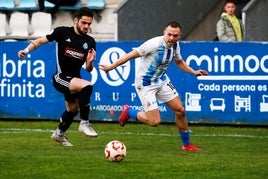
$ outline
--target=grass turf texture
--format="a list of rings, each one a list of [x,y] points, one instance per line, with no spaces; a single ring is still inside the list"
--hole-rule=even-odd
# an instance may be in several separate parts
[[[268,175],[268,128],[215,127],[209,126],[191,126],[191,139],[194,144],[203,148],[203,151],[199,153],[181,151],[181,141],[177,134],[177,128],[173,125],[161,125],[156,128],[151,127],[141,124],[128,124],[124,127],[120,127],[119,124],[111,123],[93,123],[93,127],[100,135],[96,138],[88,138],[77,132],[78,122],[74,123],[66,134],[74,147],[63,147],[50,140],[50,135],[58,123],[52,121],[32,122],[0,121],[0,178],[99,178],[193,178],[266,178]],[[127,150],[127,156],[121,163],[113,163],[106,160],[104,156],[104,147],[110,140],[120,140],[125,143]]]

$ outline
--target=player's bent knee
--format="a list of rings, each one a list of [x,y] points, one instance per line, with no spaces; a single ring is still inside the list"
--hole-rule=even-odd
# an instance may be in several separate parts
[[[69,112],[75,112],[79,110],[79,105],[76,103],[70,103],[66,104],[66,110]]]
[[[175,113],[177,117],[182,118],[180,117],[185,117],[185,111],[183,107],[179,108],[178,111],[177,109]]]
[[[153,120],[155,121],[151,121],[149,124],[150,126],[155,127],[159,126],[161,122],[160,120]]]

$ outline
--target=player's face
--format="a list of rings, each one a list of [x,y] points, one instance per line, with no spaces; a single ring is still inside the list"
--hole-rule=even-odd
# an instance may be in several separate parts
[[[76,18],[75,20],[75,24],[77,32],[78,33],[81,35],[83,35],[87,34],[90,28],[90,26],[93,20],[93,18],[87,16],[83,16],[79,19]]]
[[[227,3],[224,7],[225,12],[230,15],[233,15],[235,12],[236,8],[235,4],[231,3]]]
[[[181,34],[181,29],[179,27],[173,28],[175,27],[168,26],[164,31],[164,39],[168,47],[172,47],[180,38]]]

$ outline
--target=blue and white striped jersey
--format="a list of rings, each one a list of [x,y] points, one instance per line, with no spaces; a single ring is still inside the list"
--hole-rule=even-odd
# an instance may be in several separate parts
[[[173,47],[169,48],[164,41],[164,36],[159,36],[148,40],[136,49],[138,53],[139,53],[141,57],[138,68],[135,81],[136,85],[149,86],[149,85],[160,84],[164,82],[169,79],[166,73],[168,66],[172,60],[175,60],[182,59],[180,51],[180,47],[178,41]]]

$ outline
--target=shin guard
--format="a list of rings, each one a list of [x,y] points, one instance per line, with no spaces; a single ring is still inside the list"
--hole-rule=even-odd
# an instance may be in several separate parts
[[[60,121],[60,125],[59,123],[58,129],[59,129],[63,132],[67,131],[71,124],[72,124],[73,120],[73,118],[78,114],[78,110],[77,112],[68,112],[66,109],[61,116]]]
[[[90,109],[90,97],[92,93],[93,87],[94,86],[89,85],[85,87],[81,90],[79,97],[80,114],[80,118],[84,120],[88,120],[89,113]]]

